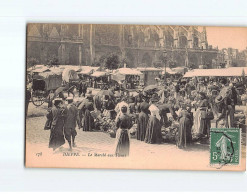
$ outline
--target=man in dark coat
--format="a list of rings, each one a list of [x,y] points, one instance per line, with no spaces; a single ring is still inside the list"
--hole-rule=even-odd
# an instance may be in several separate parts
[[[72,97],[68,97],[67,99],[68,103],[67,108],[67,119],[66,119],[64,131],[65,137],[69,144],[70,148],[70,150],[72,150],[72,146],[75,147],[75,137],[77,134],[76,130],[75,129],[77,120],[78,110],[76,106],[74,105],[73,104],[73,99]],[[71,137],[72,139],[72,144],[71,141]]]
[[[81,80],[79,86],[79,98],[82,94],[83,96],[84,98],[87,91],[87,87],[86,83]]]
[[[25,116],[27,116],[28,107],[31,97],[31,91],[27,88],[26,89],[25,105]]]
[[[87,102],[89,103],[86,103],[85,108],[85,112],[83,120],[83,131],[91,131],[93,130],[95,125],[94,120],[94,119],[91,114],[91,110],[92,111],[94,110],[93,105],[91,102]]]
[[[88,93],[86,95],[86,99],[90,100],[88,101],[91,102],[93,103],[93,97],[94,97],[92,93],[92,90],[88,90]]]
[[[235,87],[236,86],[234,86],[231,84],[230,83],[231,93],[232,105],[234,112],[235,110],[235,105],[237,105],[238,101],[238,93]]]
[[[149,119],[148,112],[149,104],[145,102],[143,102],[140,104],[140,108],[141,112],[139,114],[137,124],[137,140],[139,140],[144,141],[146,133],[147,125]]]
[[[52,116],[52,120],[51,127],[49,144],[49,148],[53,148],[53,150],[57,149],[58,148],[65,143],[64,136],[64,123],[66,119],[67,116],[66,109],[64,109],[62,103],[62,99],[58,99],[60,98],[54,100],[54,107],[53,107],[51,112]]]

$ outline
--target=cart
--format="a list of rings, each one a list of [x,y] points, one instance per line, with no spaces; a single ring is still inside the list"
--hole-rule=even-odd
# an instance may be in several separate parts
[[[56,74],[52,72],[44,72],[46,73],[42,73],[35,75],[32,76],[32,80],[31,99],[32,103],[37,107],[42,105],[47,99],[47,97],[51,90],[55,90],[61,86],[62,84],[62,75],[60,74]]]

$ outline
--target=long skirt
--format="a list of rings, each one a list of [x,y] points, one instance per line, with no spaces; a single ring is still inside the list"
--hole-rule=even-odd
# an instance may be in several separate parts
[[[200,123],[201,119],[201,112],[198,108],[195,114],[194,121],[194,133],[198,135],[202,134],[204,132],[201,132],[201,126],[200,128],[201,122]]]
[[[63,131],[63,126],[62,128],[59,124],[58,126],[52,126],[51,128],[50,137],[49,144],[49,148],[53,148],[53,150],[54,150],[64,144],[65,142]]]
[[[201,119],[200,124],[200,128],[201,128],[200,132],[201,132],[205,135],[209,136],[210,132],[211,123],[210,120],[206,119]]]
[[[93,131],[95,125],[94,124],[94,119],[91,114],[89,110],[86,110],[85,113],[83,120],[83,131]]]
[[[185,117],[182,117],[179,122],[179,128],[177,142],[177,146],[180,148],[184,148],[188,145],[187,144],[191,143],[192,139],[191,130],[191,123],[189,119]]]
[[[115,152],[116,156],[120,156],[118,157],[125,156],[129,156],[129,152],[130,144],[128,130],[126,129],[120,129],[120,127],[117,131],[116,136],[116,148]]]
[[[216,128],[227,128],[226,120],[227,119],[223,118],[217,121],[216,122]]]
[[[234,127],[234,108],[232,106],[228,105],[228,109],[227,120],[227,128],[231,128]]]
[[[195,114],[194,121],[194,133],[198,135],[202,135],[203,134],[209,136],[209,135],[211,124],[210,120],[206,119],[204,119],[201,117],[202,111],[198,109]]]

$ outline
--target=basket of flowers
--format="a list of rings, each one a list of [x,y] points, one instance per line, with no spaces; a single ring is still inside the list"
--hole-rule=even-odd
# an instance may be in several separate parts
[[[176,141],[177,131],[178,133],[179,124],[177,122],[173,121],[171,125],[168,127],[162,127],[161,131],[163,140],[166,142],[170,143],[174,143]]]

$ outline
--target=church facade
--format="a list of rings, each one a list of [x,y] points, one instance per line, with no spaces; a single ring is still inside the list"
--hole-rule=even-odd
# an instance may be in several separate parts
[[[59,64],[82,65],[90,65],[99,59],[103,55],[110,53],[116,53],[122,61],[124,58],[128,67],[151,67],[158,63],[162,63],[162,56],[167,53],[166,57],[169,61],[173,61],[177,66],[189,66],[193,64],[196,68],[200,65],[205,65],[209,68],[213,67],[218,55],[218,49],[213,49],[212,46],[208,45],[206,27],[202,28],[194,26],[174,26],[148,25],[131,25],[83,24],[28,24],[27,31],[27,58],[32,57],[37,59],[40,64],[46,64],[48,58],[55,55],[59,60]]]

